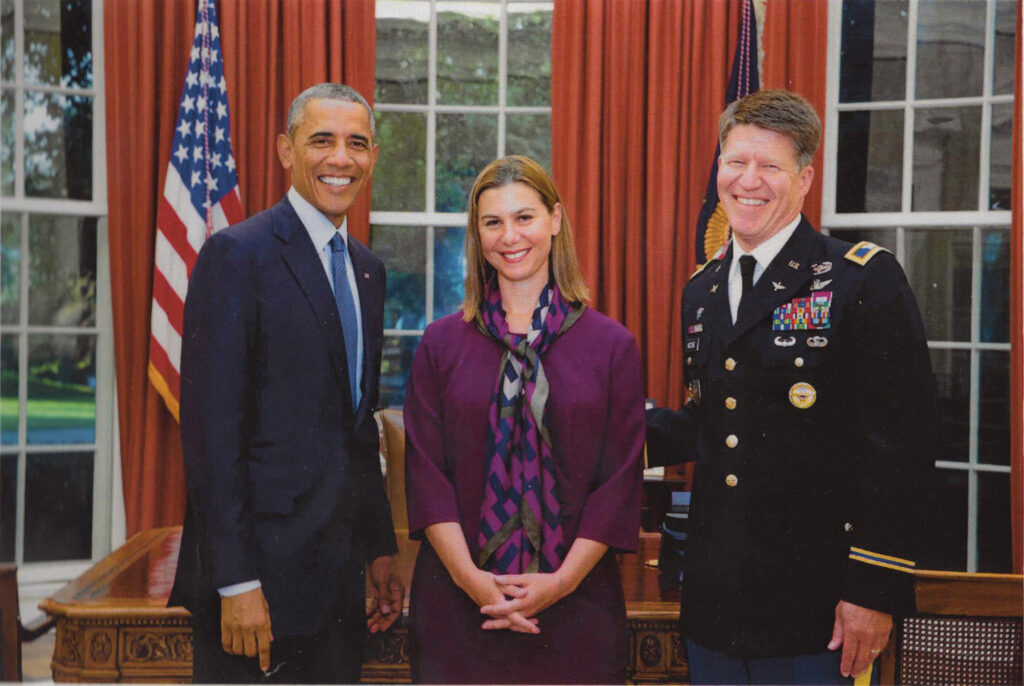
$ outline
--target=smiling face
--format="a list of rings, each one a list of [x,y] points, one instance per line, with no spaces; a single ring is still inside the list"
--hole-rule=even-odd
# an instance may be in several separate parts
[[[793,142],[787,135],[747,123],[733,127],[722,146],[717,179],[718,194],[736,240],[743,249],[748,252],[773,236],[797,217],[813,178],[813,167],[800,167]]]
[[[278,154],[284,168],[291,171],[292,183],[298,193],[332,221],[335,226],[340,226],[349,209],[372,175],[378,152],[371,132],[369,114],[362,104],[340,100],[314,99],[306,103],[299,123],[290,135],[282,134],[277,139]]]
[[[535,287],[539,291],[549,279],[549,261],[553,237],[558,234],[561,226],[561,206],[556,204],[552,211],[548,211],[538,193],[525,183],[515,183],[489,188],[480,194],[477,202],[479,219],[478,228],[483,257],[497,272],[500,286],[510,285]]]

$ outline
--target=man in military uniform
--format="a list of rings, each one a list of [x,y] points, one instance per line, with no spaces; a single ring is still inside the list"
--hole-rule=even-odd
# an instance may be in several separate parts
[[[729,106],[720,118],[719,196],[732,230],[732,240],[691,278],[682,296],[687,403],[681,410],[651,409],[648,418],[648,454],[653,464],[695,460],[680,626],[687,643],[693,683],[843,683],[867,670],[888,640],[893,616],[912,604],[913,527],[918,521],[916,489],[929,462],[935,386],[921,316],[902,269],[891,252],[867,242],[853,245],[817,233],[800,211],[815,172],[810,165],[820,140],[821,123],[808,101],[784,90],[757,91]]]

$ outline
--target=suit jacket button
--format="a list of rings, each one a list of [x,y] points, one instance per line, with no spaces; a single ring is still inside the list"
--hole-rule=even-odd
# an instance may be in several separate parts
[[[731,488],[736,486],[738,483],[738,478],[734,474],[730,474],[725,477],[725,482],[727,486]]]
[[[737,406],[737,402],[735,398],[731,397],[727,397],[725,400],[725,407],[729,410],[734,410]]]
[[[730,357],[724,361],[724,366],[727,371],[731,371],[735,369],[736,365],[736,361]]]
[[[725,443],[726,443],[727,447],[731,448],[735,448],[738,444],[738,437],[735,435],[729,435],[726,439]]]

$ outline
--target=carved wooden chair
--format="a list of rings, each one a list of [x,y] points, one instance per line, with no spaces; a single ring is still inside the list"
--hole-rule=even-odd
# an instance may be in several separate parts
[[[17,580],[17,565],[3,562],[0,566],[0,681],[21,681],[23,676],[22,671],[22,644],[34,640],[49,631],[56,623],[54,619],[43,617],[26,626],[21,623]]]

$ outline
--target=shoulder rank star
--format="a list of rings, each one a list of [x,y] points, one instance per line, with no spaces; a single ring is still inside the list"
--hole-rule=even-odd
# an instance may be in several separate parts
[[[774,291],[778,291],[785,290],[785,285],[780,282],[776,281],[772,281],[772,283]]]

